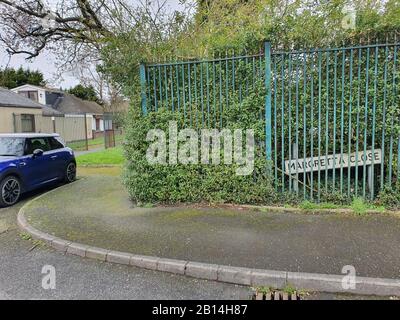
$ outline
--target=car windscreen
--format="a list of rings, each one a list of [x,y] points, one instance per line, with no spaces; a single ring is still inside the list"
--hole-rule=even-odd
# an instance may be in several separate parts
[[[4,137],[0,137],[0,156],[22,156],[24,153],[24,143],[25,139],[24,138]]]

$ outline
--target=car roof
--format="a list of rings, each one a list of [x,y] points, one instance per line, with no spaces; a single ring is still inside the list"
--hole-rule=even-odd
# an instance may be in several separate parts
[[[50,133],[52,134],[46,133],[7,133],[5,134],[0,134],[0,139],[1,137],[14,138],[35,138],[52,137],[59,137],[59,134],[55,133]]]

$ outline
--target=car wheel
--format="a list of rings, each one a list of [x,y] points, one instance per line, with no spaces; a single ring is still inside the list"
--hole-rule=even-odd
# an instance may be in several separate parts
[[[67,183],[73,182],[76,178],[76,164],[73,162],[69,162],[66,168],[65,177],[64,181]]]
[[[20,181],[17,177],[13,176],[9,176],[5,178],[0,182],[0,207],[4,207],[11,206],[18,202],[19,199],[21,194],[21,185]]]

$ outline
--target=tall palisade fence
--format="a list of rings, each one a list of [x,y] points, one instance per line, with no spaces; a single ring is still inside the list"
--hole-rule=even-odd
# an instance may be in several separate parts
[[[209,128],[222,128],[224,124],[224,113],[234,102],[239,103],[249,97],[251,92],[262,95],[265,103],[258,111],[265,124],[265,140],[262,155],[271,161],[271,171],[276,189],[281,192],[291,192],[307,199],[320,200],[324,195],[335,193],[350,197],[361,196],[372,200],[385,185],[392,185],[400,176],[400,88],[399,43],[285,52],[271,52],[270,43],[265,43],[263,52],[259,54],[221,57],[208,60],[149,64],[140,64],[143,115],[164,107],[184,114],[188,127],[194,125]]]

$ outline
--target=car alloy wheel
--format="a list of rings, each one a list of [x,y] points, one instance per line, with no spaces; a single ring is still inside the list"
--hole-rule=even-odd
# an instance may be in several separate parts
[[[1,193],[3,202],[8,205],[12,205],[16,203],[20,197],[21,189],[20,182],[15,178],[11,177],[7,179],[6,180],[2,188]]]
[[[76,176],[76,167],[75,163],[72,162],[68,164],[67,169],[66,175],[68,183],[69,182],[71,182],[75,180]]]

